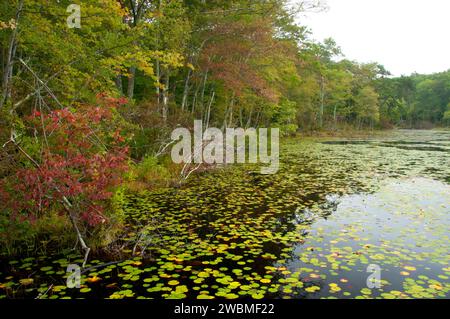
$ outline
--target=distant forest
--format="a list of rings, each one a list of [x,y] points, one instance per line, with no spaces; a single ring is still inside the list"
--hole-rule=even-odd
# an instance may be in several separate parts
[[[408,128],[429,128],[435,125],[450,125],[450,71],[440,73],[429,75],[422,75],[416,74],[407,77],[393,78],[384,78],[379,81],[377,85],[377,90],[380,96],[379,100],[382,123],[387,124],[397,125]]]

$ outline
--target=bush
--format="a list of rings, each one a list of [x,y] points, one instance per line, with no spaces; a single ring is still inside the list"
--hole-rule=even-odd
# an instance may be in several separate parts
[[[447,108],[448,110],[444,113],[443,120],[444,124],[448,126],[450,126],[450,102]]]
[[[281,135],[284,136],[292,136],[296,134],[298,129],[298,126],[295,124],[285,124],[280,127]]]
[[[68,212],[86,236],[90,236],[94,242],[105,242],[104,238],[94,238],[107,234],[121,220],[120,216],[114,216],[110,201],[114,197],[115,188],[122,182],[122,177],[128,166],[128,150],[126,138],[122,135],[117,109],[125,102],[100,96],[97,105],[79,105],[74,109],[65,108],[45,114],[36,111],[25,119],[26,132],[35,139],[34,143],[27,143],[26,137],[21,142],[22,163],[18,163],[14,174],[0,181],[0,201],[5,205],[3,216],[8,216],[12,224],[6,224],[7,227],[15,227],[17,220],[28,221],[35,231],[40,230],[37,226],[56,215],[66,217],[61,219],[66,225]],[[45,145],[40,150],[26,145]]]
[[[49,213],[41,218],[33,220],[25,216],[18,216],[12,217],[4,211],[0,215],[0,254],[9,255],[19,255],[33,254],[37,252],[45,254],[49,250],[55,251],[65,247],[70,247],[76,239],[70,220],[66,216],[53,213]]]
[[[141,191],[147,189],[162,187],[168,187],[173,182],[176,177],[174,172],[178,172],[180,169],[171,169],[172,162],[165,162],[163,157],[160,160],[152,156],[146,156],[140,163],[133,166],[130,170],[127,177],[129,182],[126,187],[133,191]]]

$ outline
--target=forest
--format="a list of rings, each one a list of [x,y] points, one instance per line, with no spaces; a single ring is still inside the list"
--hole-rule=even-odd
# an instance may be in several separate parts
[[[398,129],[443,129],[450,126],[450,70],[439,73],[394,77],[380,61],[366,64],[347,59],[339,44],[330,38],[320,42],[314,40],[312,29],[302,23],[302,14],[326,10],[321,1],[255,0],[90,0],[78,1],[8,0],[0,3],[0,55],[1,75],[0,122],[0,254],[7,257],[59,254],[76,247],[75,252],[81,252],[83,266],[99,254],[143,256],[135,253],[141,247],[143,235],[132,226],[127,209],[130,197],[141,192],[181,189],[196,169],[201,174],[209,168],[188,167],[169,161],[171,132],[178,127],[193,129],[194,120],[201,120],[204,127],[280,128],[284,140],[297,136],[344,135],[348,132],[371,132]],[[119,299],[131,295],[128,288],[112,294]],[[199,271],[200,278],[213,275],[213,270]],[[174,295],[185,296],[185,286],[180,286]],[[131,259],[127,266],[138,266],[144,261]],[[190,239],[195,230],[182,228]],[[259,280],[264,284],[273,280],[270,275]],[[169,280],[169,286],[177,286],[179,279]],[[166,269],[177,266],[178,257],[171,257],[174,264]],[[101,276],[94,273],[91,283]],[[253,296],[262,297],[261,292],[253,292]],[[24,281],[21,287],[32,285]]]

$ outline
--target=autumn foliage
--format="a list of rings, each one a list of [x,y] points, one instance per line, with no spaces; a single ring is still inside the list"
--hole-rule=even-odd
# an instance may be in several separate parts
[[[278,96],[261,74],[256,62],[271,56],[276,52],[280,50],[280,46],[273,39],[272,31],[267,21],[263,20],[259,20],[252,22],[239,22],[219,24],[210,32],[213,35],[211,40],[206,43],[201,61],[203,69],[209,70],[215,79],[220,81],[237,96],[241,96],[245,90],[249,90],[255,94],[273,102],[278,101]]]
[[[123,99],[112,99],[101,95],[97,105],[78,105],[74,110],[67,108],[53,111],[46,114],[36,110],[25,119],[26,127],[42,145],[42,149],[33,153],[34,158],[24,150],[24,167],[18,170],[12,178],[3,183],[0,195],[11,210],[13,217],[27,218],[32,221],[49,211],[56,210],[62,214],[65,213],[63,203],[66,198],[73,207],[73,212],[78,220],[91,227],[106,223],[108,219],[105,213],[106,206],[113,193],[113,188],[119,184],[122,176],[127,167],[128,157],[128,148],[125,144],[125,138],[119,127],[115,127],[115,119],[116,109],[127,102]]]

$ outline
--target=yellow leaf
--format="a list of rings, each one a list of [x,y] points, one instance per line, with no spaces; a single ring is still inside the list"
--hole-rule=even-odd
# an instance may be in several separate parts
[[[169,285],[174,286],[178,285],[179,283],[180,282],[176,280],[172,280],[168,282]]]
[[[100,281],[101,279],[100,277],[94,276],[95,277],[91,277],[87,279],[86,280],[90,283],[94,283]]]
[[[27,286],[33,284],[34,280],[35,279],[29,278],[25,279],[23,279],[19,280],[20,284],[25,285],[23,286]]]

